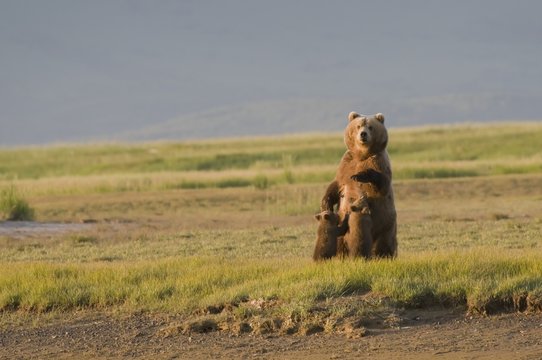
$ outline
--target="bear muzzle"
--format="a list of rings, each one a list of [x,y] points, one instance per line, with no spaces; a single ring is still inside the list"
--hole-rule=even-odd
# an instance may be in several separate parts
[[[365,131],[361,131],[359,137],[362,144],[364,144],[368,142],[369,140],[369,134]]]

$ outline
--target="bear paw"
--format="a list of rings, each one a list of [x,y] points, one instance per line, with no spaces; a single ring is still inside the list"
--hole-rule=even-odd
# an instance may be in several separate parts
[[[376,170],[372,169],[368,169],[366,170],[358,173],[352,176],[351,177],[352,180],[363,183],[371,183],[375,184],[378,183],[381,176]]]

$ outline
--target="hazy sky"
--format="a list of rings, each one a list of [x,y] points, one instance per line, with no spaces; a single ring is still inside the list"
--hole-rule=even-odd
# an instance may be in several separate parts
[[[418,109],[408,114],[409,123],[439,121],[503,119],[541,119],[542,101],[542,2],[517,0],[455,1],[332,1],[320,0],[227,1],[47,0],[0,0],[0,145],[37,143],[101,137],[166,121],[184,115],[220,108],[263,102],[302,99],[359,100],[359,109],[344,109],[345,115],[351,110],[366,112],[364,104],[378,103],[381,110],[406,123],[407,109]]]

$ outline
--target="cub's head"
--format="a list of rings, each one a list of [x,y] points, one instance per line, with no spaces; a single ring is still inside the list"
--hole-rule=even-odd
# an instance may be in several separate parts
[[[384,124],[384,116],[380,113],[370,116],[361,115],[355,112],[351,112],[348,117],[349,123],[345,129],[344,140],[347,147],[351,151],[365,154],[370,156],[384,150],[387,146],[388,138],[387,130]]]
[[[350,208],[352,212],[358,212],[362,214],[371,214],[371,212],[369,206],[367,196],[363,195],[356,200],[351,204]]]
[[[314,215],[315,219],[321,223],[319,224],[324,224],[332,226],[337,226],[339,222],[339,218],[338,214],[328,210],[326,210],[321,212]]]

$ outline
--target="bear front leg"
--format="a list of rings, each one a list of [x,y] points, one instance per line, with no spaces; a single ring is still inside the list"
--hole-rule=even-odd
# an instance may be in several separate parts
[[[376,187],[380,192],[384,189],[388,189],[391,183],[390,179],[387,175],[370,168],[360,172],[350,177],[352,180],[363,183],[370,183]]]
[[[329,210],[333,212],[335,204],[339,204],[340,198],[339,183],[335,180],[329,184],[323,197],[321,201],[321,211]]]

